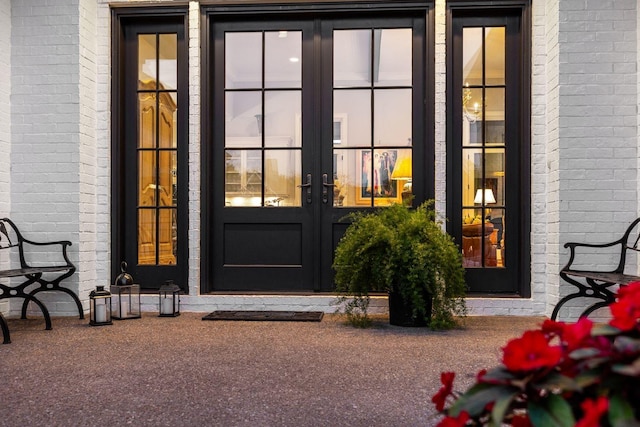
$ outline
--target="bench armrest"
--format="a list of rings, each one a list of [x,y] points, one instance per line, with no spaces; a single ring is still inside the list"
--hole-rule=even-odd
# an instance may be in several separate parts
[[[564,247],[570,249],[570,256],[569,260],[565,266],[563,267],[561,271],[572,271],[571,267],[575,259],[576,255],[576,248],[580,247],[591,248],[603,248],[612,247],[617,245],[621,245],[621,252],[618,267],[612,272],[620,272],[620,273],[624,270],[625,256],[625,238],[612,242],[600,244],[569,242],[565,243]]]
[[[39,246],[61,245],[62,255],[67,265],[67,266],[75,268],[74,264],[70,260],[67,253],[67,247],[73,244],[69,241],[60,241],[42,242],[38,242],[23,238],[22,242],[27,244]],[[24,257],[23,249],[22,246],[20,252],[21,264],[23,268],[28,266]]]

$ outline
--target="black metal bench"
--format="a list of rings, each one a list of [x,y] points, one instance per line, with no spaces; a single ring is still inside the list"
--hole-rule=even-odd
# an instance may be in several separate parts
[[[0,300],[8,298],[20,298],[24,300],[22,305],[21,318],[26,319],[28,303],[30,300],[39,307],[43,314],[47,330],[51,330],[51,319],[46,306],[35,296],[41,291],[60,291],[71,296],[77,306],[80,319],[84,319],[84,311],[77,295],[69,289],[60,286],[61,281],[75,274],[76,268],[68,258],[67,247],[71,245],[71,241],[37,242],[24,238],[14,223],[9,218],[1,218],[0,223],[0,252],[9,253],[9,259],[18,256],[20,268],[0,270],[0,279],[8,279],[22,277],[23,281],[16,285],[10,285],[6,283],[0,283]],[[41,266],[36,266],[37,262],[30,260],[38,255],[37,249],[46,250],[46,246],[60,246],[58,259],[47,262],[43,261]],[[5,343],[10,342],[9,331],[5,321],[0,316],[0,327],[3,333]]]
[[[640,233],[636,232],[632,237],[632,233],[640,222],[640,218],[633,221],[621,238],[613,242],[602,244],[574,243],[565,243],[564,247],[570,249],[570,257],[568,262],[560,272],[560,277],[577,288],[577,291],[562,298],[556,305],[552,313],[551,319],[555,321],[561,307],[570,300],[583,297],[597,299],[595,303],[586,308],[579,317],[585,317],[600,308],[608,306],[615,301],[616,294],[610,288],[615,285],[624,286],[635,281],[640,281],[640,276],[625,274],[625,266],[628,251],[640,251],[639,247]],[[618,245],[620,246],[620,253],[617,267],[611,271],[593,271],[572,269],[572,266],[576,258],[576,248],[587,248],[598,249],[613,248]]]

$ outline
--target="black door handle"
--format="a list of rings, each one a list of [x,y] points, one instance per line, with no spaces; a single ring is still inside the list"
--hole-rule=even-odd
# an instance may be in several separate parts
[[[328,183],[328,174],[324,173],[322,176],[323,181],[322,183],[323,187],[322,194],[322,202],[326,204],[327,202],[328,204],[328,188],[332,188],[336,186],[333,184]]]
[[[312,202],[312,178],[311,173],[307,174],[307,182],[303,184],[298,185],[299,188],[306,189],[306,200],[307,204],[311,204]]]

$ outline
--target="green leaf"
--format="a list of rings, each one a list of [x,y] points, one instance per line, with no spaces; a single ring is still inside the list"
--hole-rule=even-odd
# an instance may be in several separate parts
[[[632,425],[635,420],[634,411],[632,407],[627,400],[623,399],[620,395],[613,395],[609,401],[609,414],[608,416],[610,424],[614,427],[619,427]]]
[[[628,376],[635,377],[640,376],[640,356],[633,363],[624,365],[622,364],[616,364],[612,366],[612,370],[617,373]]]
[[[518,393],[519,389],[509,386],[498,386],[486,384],[480,384],[473,387],[459,398],[450,408],[450,415],[457,416],[461,411],[466,411],[473,417],[481,414],[489,403],[496,402],[502,399],[508,398]]]
[[[590,358],[598,355],[602,353],[602,351],[598,349],[594,348],[582,348],[575,350],[570,353],[569,356],[571,359],[578,360]]]
[[[631,354],[640,352],[640,339],[636,339],[626,336],[618,336],[614,341],[614,348],[619,351],[623,353],[627,353]]]
[[[534,427],[571,427],[575,425],[575,420],[571,408],[565,399],[557,395],[551,394],[543,400],[539,402],[529,402],[528,406],[529,418]]]
[[[587,387],[600,381],[602,372],[597,369],[591,369],[593,370],[584,371],[578,374],[574,379],[577,385],[582,389]]]
[[[501,427],[503,419],[513,400],[517,395],[518,393],[514,391],[509,395],[504,396],[496,401],[491,413],[491,417],[489,427]]]
[[[488,371],[482,376],[481,381],[486,382],[504,382],[516,379],[518,378],[511,372],[504,367],[503,366],[499,366]]]
[[[557,372],[553,372],[543,378],[545,380],[533,384],[535,388],[539,390],[546,389],[559,389],[567,391],[577,391],[581,389],[580,385],[573,379]]]
[[[595,324],[592,329],[591,335],[594,336],[609,336],[618,334],[621,332],[619,329],[609,325],[610,324]]]

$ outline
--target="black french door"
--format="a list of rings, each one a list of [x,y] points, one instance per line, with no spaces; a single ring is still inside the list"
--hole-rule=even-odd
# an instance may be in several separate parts
[[[332,259],[334,248],[349,223],[341,221],[349,212],[370,210],[411,199],[415,205],[426,199],[431,167],[425,152],[425,45],[425,12],[366,16],[360,18],[338,19],[334,16],[308,18],[300,15],[258,21],[219,17],[211,21],[210,59],[210,121],[204,134],[209,135],[203,163],[205,248],[203,255],[203,291],[249,291],[306,292],[329,291],[333,289]]]

